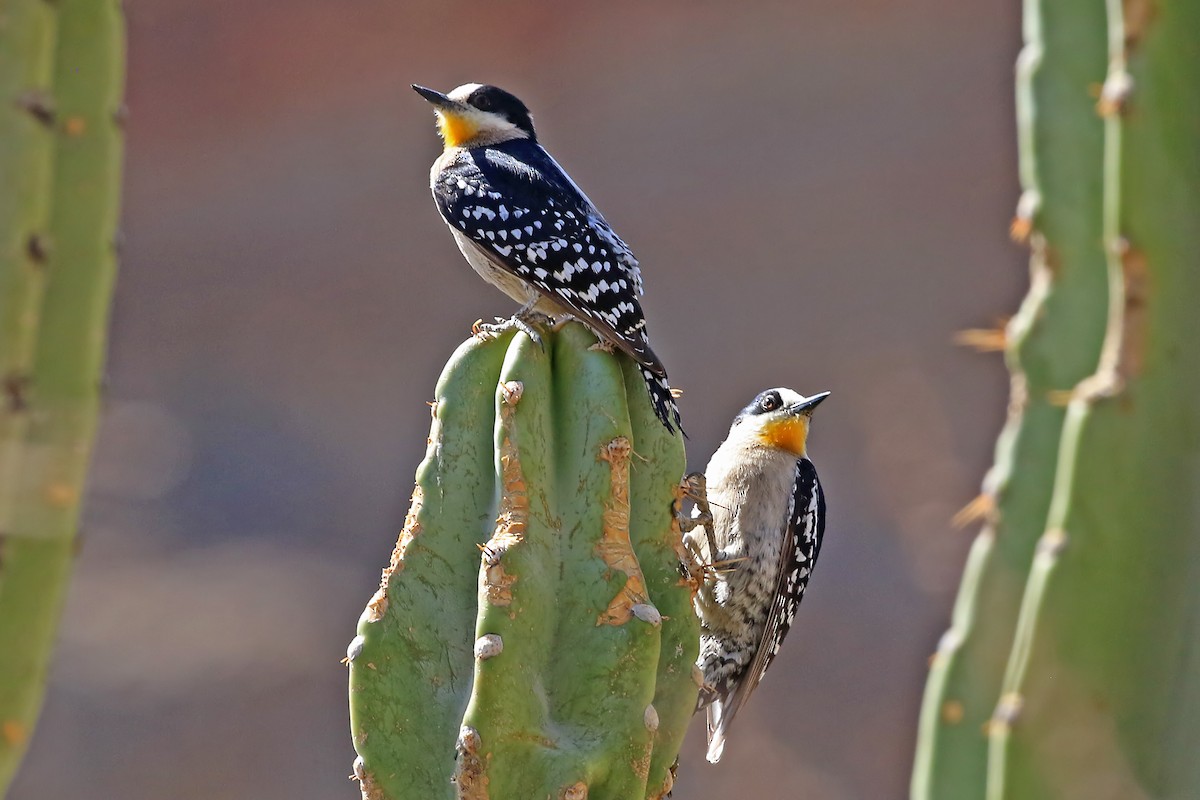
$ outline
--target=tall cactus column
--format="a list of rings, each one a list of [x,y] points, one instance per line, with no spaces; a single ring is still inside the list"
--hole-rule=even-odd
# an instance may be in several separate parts
[[[1154,4],[1108,1],[1108,71],[1098,107],[1105,119],[1104,226],[1109,297],[1106,338],[1095,374],[1076,388],[1068,408],[1049,516],[1026,590],[991,741],[988,797],[1200,797],[1200,766],[1195,757],[1200,736],[1200,502],[1200,319],[1194,311],[1200,292],[1200,83],[1199,4],[1193,0],[1160,0]]]
[[[1200,351],[1200,319],[1193,309],[1200,290],[1200,48],[1192,34],[1200,25],[1200,4],[1194,0],[1110,1],[1103,5],[1035,2],[1026,9],[1050,40],[1073,41],[1073,56],[1104,50],[1106,73],[1093,114],[1102,121],[1103,151],[1095,172],[1077,185],[1089,198],[1063,207],[1048,193],[1031,219],[1034,231],[1053,214],[1087,221],[1074,229],[1058,228],[1078,250],[1102,241],[1104,263],[1087,268],[1105,280],[1104,302],[1089,301],[1087,317],[1065,327],[1050,348],[1083,347],[1092,319],[1103,318],[1103,338],[1089,375],[1064,394],[1067,405],[1060,435],[1009,471],[1042,475],[1025,500],[1049,500],[1016,613],[980,613],[989,593],[969,564],[958,612],[976,602],[972,628],[1012,639],[1000,684],[993,690],[994,665],[979,669],[978,637],[956,636],[961,617],[937,656],[926,699],[913,796],[1035,800],[1046,798],[1187,798],[1200,796],[1200,763],[1194,758],[1200,735],[1200,562]],[[994,690],[992,719],[954,733],[948,705],[967,696],[972,672],[985,674],[974,703]],[[1033,106],[1033,116],[1065,120],[1076,114],[1074,141],[1083,153],[1092,139],[1077,134],[1086,125],[1075,104]],[[951,749],[978,731],[988,739],[983,760],[977,744]],[[1031,154],[1043,165],[1054,142],[1038,139]],[[1004,536],[1004,502],[999,503],[998,536]]]
[[[692,667],[698,646],[698,628],[678,566],[680,535],[673,515],[684,465],[683,441],[667,432],[653,414],[640,373],[628,358],[592,348],[596,338],[573,322],[560,331],[544,333],[544,349],[522,335],[465,343],[452,358],[438,386],[428,453],[419,471],[412,507],[380,589],[365,611],[350,653],[351,726],[359,756],[355,769],[365,798],[610,798],[618,800],[664,797],[697,693]]]
[[[124,74],[124,29],[118,0],[8,0],[0,13],[0,284],[0,582],[0,795],[9,783],[30,736],[41,702],[48,663],[75,547],[74,540],[97,417],[110,297],[116,265],[114,247],[117,223],[122,141],[119,122]]]
[[[996,445],[995,462],[984,482],[984,492],[976,504],[986,520],[970,551],[952,621],[933,659],[920,722],[920,743],[913,778],[913,797],[931,800],[982,800],[987,763],[986,729],[996,705],[1024,588],[1049,508],[1067,394],[1096,368],[1107,320],[1106,262],[1102,236],[1102,179],[1104,132],[1091,87],[1100,86],[1106,72],[1105,9],[1096,0],[1025,0],[1023,21],[1025,44],[1017,63],[1016,107],[1022,193],[1012,234],[1031,246],[1029,293],[1006,329],[1006,359],[1011,375],[1010,414]]]

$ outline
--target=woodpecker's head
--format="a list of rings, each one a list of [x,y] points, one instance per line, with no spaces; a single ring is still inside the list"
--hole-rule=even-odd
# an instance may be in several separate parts
[[[812,412],[830,393],[824,392],[808,397],[786,388],[778,388],[763,391],[737,415],[731,428],[730,439],[736,435],[741,441],[775,450],[787,452],[797,457],[806,456],[806,444]]]
[[[411,87],[434,106],[439,130],[446,148],[487,146],[519,138],[537,141],[529,110],[517,97],[499,87],[471,83],[463,85],[446,94],[417,85]]]

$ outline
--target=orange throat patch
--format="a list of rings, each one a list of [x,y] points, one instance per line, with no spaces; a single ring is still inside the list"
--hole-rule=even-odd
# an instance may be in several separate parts
[[[462,146],[476,137],[479,131],[479,126],[466,117],[449,112],[438,110],[437,115],[438,127],[446,148],[450,148]]]
[[[789,416],[773,420],[764,425],[758,437],[763,443],[771,447],[787,451],[799,457],[806,455],[806,443],[809,426],[809,420],[807,416]]]

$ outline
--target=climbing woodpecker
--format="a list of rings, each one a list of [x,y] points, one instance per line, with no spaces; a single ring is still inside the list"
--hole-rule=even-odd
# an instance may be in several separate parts
[[[568,314],[587,324],[602,341],[619,348],[638,361],[658,418],[671,432],[681,422],[664,367],[650,347],[639,297],[643,287],[637,260],[582,191],[537,141],[529,110],[517,97],[492,85],[466,84],[446,94],[416,85],[412,88],[433,105],[445,149],[431,169],[431,187],[436,204],[467,261],[484,278],[522,305],[513,319],[483,328],[494,333],[514,326],[539,340],[529,323],[543,317]]]
[[[820,550],[827,512],[823,493],[814,465],[807,456],[806,445],[813,410],[829,395],[827,391],[807,398],[785,387],[763,391],[735,417],[728,436],[710,459],[704,474],[707,493],[696,498],[697,509],[684,542],[700,562],[709,566],[694,600],[701,623],[701,647],[697,663],[704,680],[698,708],[707,708],[708,761],[719,762],[731,723],[760,682],[792,624]]]

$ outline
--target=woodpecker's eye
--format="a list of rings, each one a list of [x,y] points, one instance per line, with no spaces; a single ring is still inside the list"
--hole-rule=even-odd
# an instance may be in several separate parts
[[[772,390],[763,394],[759,400],[759,407],[764,412],[769,412],[780,408],[782,404],[782,399],[777,391]]]
[[[471,99],[471,103],[478,109],[487,112],[495,111],[495,103],[492,97],[488,94],[475,93],[478,95]]]

